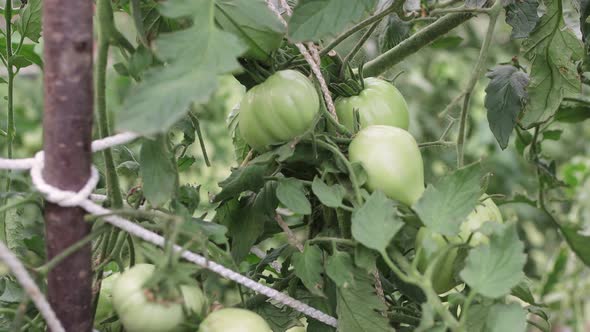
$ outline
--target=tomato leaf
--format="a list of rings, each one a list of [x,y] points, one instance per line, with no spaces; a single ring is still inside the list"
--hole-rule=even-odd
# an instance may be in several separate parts
[[[353,238],[365,246],[383,253],[396,234],[403,226],[403,221],[397,216],[393,201],[389,199],[380,191],[376,191],[367,199],[364,205],[353,212],[352,217],[352,227],[351,227]]]
[[[20,14],[18,18],[14,23],[18,31],[21,35],[26,37],[35,42],[38,43],[41,35],[41,31],[42,27],[41,24],[42,4],[41,0],[28,0],[25,7],[21,9]]]
[[[562,277],[566,271],[567,261],[568,263],[568,257],[570,252],[566,246],[562,246],[557,254],[554,259],[553,265],[549,273],[545,278],[541,291],[540,296],[542,297],[550,293],[554,288]]]
[[[526,278],[511,290],[511,295],[512,295],[527,303],[531,304],[535,304],[536,302],[534,297],[531,291],[531,284],[529,279]]]
[[[524,252],[524,244],[519,240],[517,230],[514,224],[504,225],[504,229],[490,237],[490,243],[471,249],[467,258],[465,267],[460,274],[461,278],[475,291],[487,297],[494,298],[499,298],[505,295],[524,278],[523,270],[526,259]]]
[[[143,191],[146,198],[152,205],[157,207],[161,206],[171,198],[175,192],[178,180],[178,176],[176,166],[172,159],[172,154],[168,149],[166,139],[162,136],[158,136],[157,140],[151,140],[147,139],[143,142],[140,153],[140,172],[143,183]]]
[[[309,201],[306,196],[306,192],[302,183],[296,179],[290,178],[284,178],[279,181],[276,193],[279,200],[286,207],[293,212],[297,214],[307,215],[311,213],[311,205]]]
[[[239,37],[249,48],[245,55],[260,60],[267,60],[272,52],[279,48],[286,29],[275,14],[270,10],[264,0],[217,0],[216,5],[215,19],[223,30],[230,32]]]
[[[581,42],[564,22],[562,0],[546,1],[546,12],[528,38],[522,44],[524,57],[531,62],[530,81],[528,92],[530,98],[521,121],[522,125],[527,128],[546,121],[556,113],[564,97],[575,95],[581,91],[581,83],[578,76],[576,64],[583,56],[583,47]]]
[[[435,186],[431,185],[428,186],[422,196],[414,206],[414,209],[424,224],[433,231],[445,235],[451,236],[456,235],[459,231],[461,224],[473,210],[478,203],[481,194],[480,181],[480,167],[478,163],[470,166],[460,169],[442,178]]]
[[[325,297],[324,292],[324,281],[322,276],[323,270],[322,265],[323,255],[321,250],[316,246],[310,246],[309,242],[305,244],[304,252],[297,252],[293,254],[293,262],[294,272],[297,277],[300,278],[303,283],[310,292],[315,295]]]
[[[217,86],[219,74],[227,73],[239,68],[237,58],[246,48],[233,34],[218,29],[213,23],[213,8],[215,1],[209,0],[184,2],[176,0],[169,0],[160,5],[160,12],[164,15],[174,18],[190,16],[195,23],[187,29],[159,35],[155,43],[156,54],[166,65],[153,68],[145,72],[143,79],[126,97],[122,106],[116,113],[117,130],[131,131],[145,135],[165,132],[187,113],[192,103],[206,104]]]
[[[335,253],[327,258],[325,269],[327,274],[330,278],[335,283],[337,287],[348,287],[354,284],[354,277],[353,270],[355,269],[352,258],[349,253],[337,251]]]
[[[490,332],[502,332],[506,331],[521,332],[525,332],[527,324],[527,314],[523,308],[519,304],[515,303],[506,304],[498,303],[491,307],[486,320],[486,327],[483,331]]]
[[[346,192],[345,188],[341,185],[337,184],[329,186],[323,182],[320,178],[316,176],[313,181],[312,186],[312,191],[318,198],[322,204],[328,207],[335,208],[342,206],[342,201]]]
[[[490,128],[501,148],[505,149],[508,144],[510,136],[516,124],[518,117],[525,105],[528,96],[526,90],[529,80],[528,75],[512,65],[499,65],[492,69],[486,76],[490,78],[490,82],[486,88],[485,106],[487,110],[487,116]]]
[[[512,39],[527,38],[536,26],[540,18],[537,13],[537,11],[539,4],[538,0],[510,0],[506,6],[505,4],[506,18],[506,23],[513,28],[511,36]]]
[[[374,9],[378,1],[374,0],[349,0],[345,1],[337,0],[300,0],[294,9],[289,24],[289,29],[288,34],[290,39],[295,42],[310,41],[316,41],[324,38],[328,36],[332,36],[343,30],[346,26],[359,20],[368,12]]]
[[[268,169],[268,165],[262,164],[251,164],[242,168],[234,169],[228,178],[227,178],[218,184],[222,189],[220,193],[215,196],[214,202],[218,202],[235,196],[244,191],[251,191],[256,192],[264,186],[264,176]]]
[[[389,320],[378,312],[386,310],[385,304],[377,297],[372,283],[372,279],[366,271],[359,269],[354,269],[354,284],[348,285],[348,287],[339,287],[337,291],[337,314],[339,318],[339,332],[364,332],[393,331],[389,324]]]
[[[408,38],[410,35],[412,24],[402,20],[395,14],[393,14],[388,16],[386,27],[379,33],[379,42],[380,48],[382,53],[396,46],[404,40]]]
[[[564,100],[561,104],[554,118],[557,121],[568,123],[577,123],[586,120],[590,118],[590,98],[585,98],[581,96],[577,96],[576,100]]]

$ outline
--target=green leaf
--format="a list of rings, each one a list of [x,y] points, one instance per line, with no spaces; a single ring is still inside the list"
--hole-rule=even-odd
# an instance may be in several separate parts
[[[337,184],[329,186],[323,182],[320,178],[316,176],[313,181],[312,186],[312,191],[318,198],[322,204],[328,207],[335,208],[342,206],[342,201],[346,192],[345,188],[341,185]]]
[[[311,213],[311,205],[309,201],[306,196],[306,192],[302,183],[296,179],[292,178],[284,178],[279,181],[276,193],[279,200],[283,205],[293,212],[297,214],[307,215]]]
[[[19,303],[23,300],[25,296],[24,292],[20,286],[17,282],[5,277],[0,277],[0,287],[3,291],[0,295],[0,303]]]
[[[490,128],[501,148],[505,149],[508,144],[510,136],[516,124],[517,119],[525,105],[528,98],[526,88],[529,82],[529,76],[512,65],[499,65],[492,69],[486,76],[490,78],[490,82],[486,88],[486,95],[484,103],[487,110],[487,116]]]
[[[550,293],[554,288],[560,280],[566,271],[567,264],[568,260],[569,252],[568,248],[566,246],[562,246],[554,259],[553,266],[548,275],[544,279],[540,295],[542,297]]]
[[[303,252],[297,252],[293,254],[293,265],[295,274],[303,283],[310,292],[315,295],[324,297],[324,281],[322,275],[323,271],[322,252],[317,246],[312,246],[307,243],[306,244]]]
[[[222,191],[214,197],[214,202],[218,202],[236,196],[245,191],[251,191],[256,192],[264,186],[264,176],[268,170],[268,165],[262,164],[251,164],[242,168],[234,169],[229,177],[218,184],[222,189]]]
[[[14,23],[19,33],[23,36],[28,38],[38,44],[41,33],[42,28],[41,24],[42,4],[42,0],[28,0],[26,6],[22,9],[21,9],[19,17]]]
[[[12,64],[17,68],[23,68],[28,66],[32,64],[35,64],[42,68],[43,64],[41,57],[34,51],[35,45],[29,44],[23,44],[18,54],[19,55],[13,55]],[[7,58],[6,47],[6,38],[1,36],[0,41],[0,53],[4,56],[5,60]],[[18,47],[18,43],[13,42],[12,45],[13,53]]]
[[[155,140],[151,140],[147,139],[143,142],[140,153],[140,172],[143,182],[143,191],[146,198],[152,205],[156,207],[161,206],[171,198],[175,192],[178,179],[177,169],[175,164],[172,160],[172,155],[168,149],[167,142],[164,136],[160,136]]]
[[[239,37],[242,42],[249,46],[245,56],[260,60],[267,60],[272,52],[279,48],[286,30],[284,26],[278,18],[268,7],[265,0],[218,0],[216,4],[215,20],[223,30],[230,32]]]
[[[562,132],[563,134],[563,130],[546,130],[544,131],[543,132],[543,140],[551,140],[558,141],[561,137]]]
[[[526,318],[527,314],[523,308],[518,304],[514,303],[508,304],[503,304],[499,303],[492,306],[488,314],[486,321],[486,329],[483,331],[490,332],[504,332],[508,331],[515,332],[526,332],[527,321]]]
[[[508,224],[498,233],[492,235],[489,244],[482,245],[471,249],[467,258],[465,267],[460,274],[461,278],[475,291],[487,297],[494,298],[499,298],[510,293],[510,290],[521,282],[524,277],[523,269],[526,261],[523,243],[519,240],[515,224]]]
[[[354,284],[354,274],[353,272],[355,268],[352,258],[348,253],[344,252],[336,251],[333,255],[329,256],[326,262],[325,269],[328,276],[335,283],[337,287],[342,287],[346,288]]]
[[[581,83],[578,76],[576,64],[583,56],[583,47],[581,42],[564,22],[562,0],[546,1],[546,12],[527,40],[522,43],[524,57],[531,62],[530,83],[527,89],[530,98],[521,121],[522,125],[527,128],[546,121],[556,113],[564,97],[574,95],[581,91]]]
[[[457,234],[462,223],[478,204],[481,193],[480,182],[480,167],[478,163],[470,166],[460,169],[442,178],[435,186],[429,185],[422,196],[414,206],[414,209],[424,224],[433,231],[445,235],[452,236]]]
[[[163,3],[160,8],[162,14],[173,18],[190,16],[195,24],[188,29],[160,35],[155,44],[156,55],[167,64],[148,70],[139,85],[134,88],[126,98],[122,106],[116,113],[117,130],[136,132],[145,135],[165,132],[187,113],[192,103],[205,105],[216,88],[219,75],[238,69],[239,65],[236,58],[246,49],[233,34],[219,30],[213,23],[214,1],[210,0],[184,2],[177,0],[170,0]]]
[[[590,236],[587,232],[583,233],[581,228],[577,225],[572,224],[568,224],[562,225],[560,223],[559,228],[563,236],[566,240],[571,248],[582,261],[586,266],[590,266],[590,246],[587,244],[590,243]]]
[[[446,36],[444,37],[436,40],[428,46],[435,49],[453,49],[459,47],[459,45],[463,42],[463,38],[459,36]]]
[[[352,217],[352,236],[359,242],[365,246],[383,253],[396,234],[403,226],[403,221],[397,216],[393,201],[389,199],[380,191],[376,191],[367,199],[364,205],[353,212]]]
[[[295,42],[308,41],[316,41],[324,38],[328,36],[333,36],[341,31],[347,26],[360,20],[368,12],[374,9],[378,1],[376,0],[349,0],[345,1],[337,0],[299,0],[294,10],[289,22],[289,30],[288,34],[290,39]]]
[[[351,284],[347,287],[339,287],[337,291],[337,315],[339,319],[339,332],[366,332],[393,331],[389,324],[389,320],[378,311],[385,311],[387,306],[378,298],[373,287],[371,276],[366,271],[359,269],[354,269],[354,284]]]
[[[590,98],[583,98],[582,96],[578,96],[575,100],[564,100],[561,104],[554,118],[557,121],[568,123],[578,123],[586,120],[590,118]]]
[[[533,295],[531,291],[530,281],[526,278],[522,281],[516,286],[511,290],[511,295],[512,295],[527,303],[531,304],[535,304],[536,302]]]
[[[409,37],[411,32],[412,24],[402,20],[396,14],[388,15],[387,23],[384,29],[380,32],[379,37],[379,43],[382,53],[396,46],[403,41]]]
[[[506,23],[512,27],[511,39],[528,38],[540,19],[537,13],[539,2],[538,0],[514,0],[505,7],[506,13]]]

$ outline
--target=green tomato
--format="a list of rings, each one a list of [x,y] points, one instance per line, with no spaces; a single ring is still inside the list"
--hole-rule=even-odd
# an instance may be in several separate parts
[[[445,239],[440,234],[435,233],[422,226],[418,232],[416,239],[416,248],[422,247],[420,254],[416,257],[418,270],[424,274],[430,263],[436,256],[440,252],[445,249],[448,245]],[[457,285],[454,276],[454,268],[458,253],[458,248],[450,248],[444,255],[437,260],[431,282],[434,289],[438,294],[446,293]],[[427,241],[429,245],[424,245]]]
[[[487,236],[477,230],[481,228],[484,223],[489,221],[492,222],[503,223],[503,218],[499,209],[492,199],[485,194],[480,197],[481,203],[477,205],[475,209],[471,212],[466,221],[461,224],[459,235],[462,241],[470,240],[469,244],[474,247],[479,245],[488,243],[489,240]]]
[[[180,288],[182,296],[182,301],[168,301],[156,300],[149,296],[149,291],[143,288],[143,284],[150,278],[156,268],[150,264],[138,264],[123,273],[116,280],[112,288],[114,308],[127,332],[171,332],[177,330],[186,318],[183,310],[183,306],[196,313],[202,313],[206,304],[205,296],[198,287],[183,285]]]
[[[271,328],[262,317],[255,313],[244,309],[232,308],[224,308],[209,314],[201,324],[200,324],[198,332],[272,332]]]
[[[97,305],[95,317],[95,325],[99,324],[102,321],[114,315],[115,313],[113,307],[113,294],[112,289],[115,282],[121,274],[117,272],[110,275],[102,280],[101,285],[100,293]]]
[[[240,104],[239,123],[239,130],[244,140],[253,148],[258,151],[263,151],[271,145],[288,141],[305,133],[313,124],[314,119],[319,111],[319,98],[313,84],[302,74],[293,70],[283,70],[275,73],[264,82],[254,87],[246,93]]]
[[[461,223],[459,235],[455,236],[451,236],[446,239],[441,235],[423,227],[418,232],[416,239],[416,248],[422,247],[420,254],[414,259],[417,259],[417,267],[423,274],[428,266],[438,253],[444,250],[451,244],[463,244],[465,241],[470,240],[468,244],[472,247],[476,247],[489,241],[488,237],[482,233],[478,231],[485,222],[493,222],[502,223],[503,219],[499,209],[490,197],[485,194],[479,198],[484,201],[477,206],[468,216],[465,222]],[[435,273],[432,277],[432,284],[435,290],[439,293],[445,293],[459,284],[454,277],[454,273],[455,269],[460,262],[458,260],[458,247],[448,249],[443,257],[439,258],[434,269]]]
[[[423,160],[418,146],[412,135],[403,129],[389,126],[376,125],[363,128],[353,139],[349,147],[349,157],[351,162],[360,162],[367,173],[367,185],[370,190],[379,190],[383,192],[389,197],[410,206],[421,196],[424,190],[424,181]]]
[[[335,106],[339,122],[351,131],[354,131],[354,109],[358,110],[360,128],[364,128],[371,125],[384,125],[398,127],[407,130],[409,127],[409,117],[408,106],[403,96],[395,86],[385,80],[371,77],[364,79],[365,88],[358,96],[344,97],[338,97],[335,103]]]

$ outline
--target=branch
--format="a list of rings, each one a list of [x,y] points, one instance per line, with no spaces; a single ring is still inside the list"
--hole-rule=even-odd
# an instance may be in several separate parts
[[[365,64],[364,69],[365,76],[376,76],[384,72],[407,57],[458,26],[474,16],[470,14],[461,13],[446,15],[430,25],[416,33],[393,48]]]
[[[493,38],[493,33],[502,8],[501,1],[497,0],[495,4],[490,9],[490,19],[486,35],[481,47],[477,62],[467,85],[463,93],[464,98],[463,107],[461,113],[460,120],[459,133],[457,141],[457,166],[462,167],[464,163],[464,146],[467,120],[469,109],[470,99],[476,84],[482,73],[485,68],[485,64],[491,42]]]

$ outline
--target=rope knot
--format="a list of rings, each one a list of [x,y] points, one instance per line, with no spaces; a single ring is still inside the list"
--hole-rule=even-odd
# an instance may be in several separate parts
[[[91,169],[91,174],[85,185],[78,192],[59,189],[49,184],[44,180],[42,172],[44,167],[44,155],[43,151],[39,151],[35,156],[30,172],[33,185],[45,198],[48,201],[63,207],[71,207],[78,206],[83,202],[87,200],[94,190],[99,180],[99,175],[97,170],[93,165]]]

